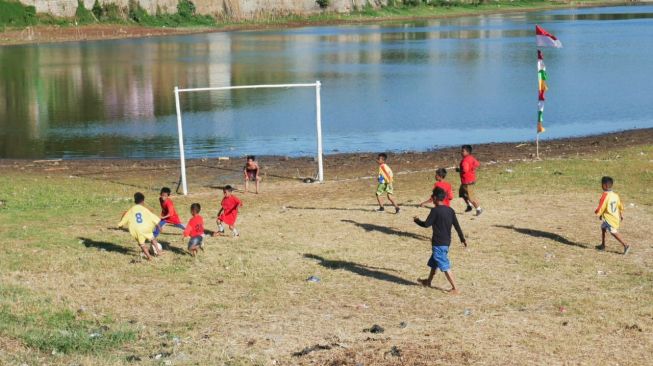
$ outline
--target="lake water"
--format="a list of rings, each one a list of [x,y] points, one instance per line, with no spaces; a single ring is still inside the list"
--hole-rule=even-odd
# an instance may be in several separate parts
[[[549,89],[544,117],[547,138],[589,134],[634,128],[653,127],[653,104],[651,94],[653,82],[653,5],[578,9],[364,25],[350,25],[191,35],[159,38],[0,47],[0,158],[166,158],[179,156],[173,88],[307,82],[322,81],[324,152],[423,150],[465,143],[519,141],[535,137],[537,102],[535,24],[540,24],[563,41],[564,49],[543,49],[549,77]],[[280,89],[182,94],[185,142],[189,157],[239,156],[249,154],[312,155],[315,151],[315,93],[313,89]]]

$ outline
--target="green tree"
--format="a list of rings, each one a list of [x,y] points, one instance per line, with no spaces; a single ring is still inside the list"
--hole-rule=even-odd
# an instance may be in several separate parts
[[[178,15],[185,19],[189,19],[193,17],[196,13],[196,9],[195,5],[192,1],[188,0],[180,0],[177,5],[177,11]]]

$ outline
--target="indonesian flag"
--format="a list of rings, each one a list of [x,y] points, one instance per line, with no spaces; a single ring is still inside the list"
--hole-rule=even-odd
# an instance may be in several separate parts
[[[538,47],[547,47],[562,48],[562,43],[556,37],[545,30],[538,25],[536,25],[536,41]]]

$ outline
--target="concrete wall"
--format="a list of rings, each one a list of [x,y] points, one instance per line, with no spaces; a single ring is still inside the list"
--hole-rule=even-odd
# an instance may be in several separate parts
[[[314,0],[192,0],[196,6],[198,13],[234,19],[249,19],[272,14],[308,14],[322,11]],[[64,17],[73,17],[77,7],[77,0],[19,0],[26,5],[34,5],[38,13],[48,13],[55,16]],[[163,12],[175,13],[178,0],[137,0],[142,7],[153,15],[159,7]],[[340,12],[349,12],[355,7],[362,7],[368,0],[332,0],[328,10]],[[99,0],[100,3],[114,3],[121,7],[127,7],[130,0]],[[86,8],[91,9],[95,0],[83,0]],[[369,0],[373,6],[378,6],[388,0]]]

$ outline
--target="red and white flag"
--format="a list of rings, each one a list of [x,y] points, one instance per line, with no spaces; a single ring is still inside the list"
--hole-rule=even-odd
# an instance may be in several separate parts
[[[538,47],[547,47],[562,48],[562,43],[556,37],[545,30],[538,25],[536,25],[536,39]]]

